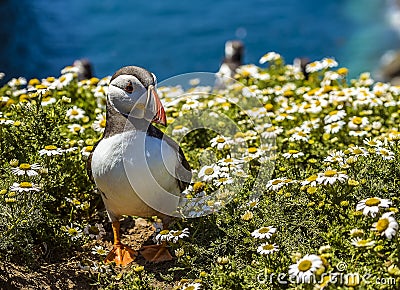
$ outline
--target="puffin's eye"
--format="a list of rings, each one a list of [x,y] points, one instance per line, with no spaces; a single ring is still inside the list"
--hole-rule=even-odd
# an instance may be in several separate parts
[[[125,88],[124,90],[128,93],[132,93],[134,89],[132,84],[129,80],[129,82]]]

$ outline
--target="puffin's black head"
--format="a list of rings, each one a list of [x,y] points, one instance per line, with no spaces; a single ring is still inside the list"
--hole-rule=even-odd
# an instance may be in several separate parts
[[[166,125],[166,117],[164,109],[158,96],[155,87],[157,82],[155,75],[143,68],[135,66],[126,66],[115,72],[110,81],[108,95],[108,99],[112,106],[119,112],[124,115],[128,115],[138,119],[144,119]]]

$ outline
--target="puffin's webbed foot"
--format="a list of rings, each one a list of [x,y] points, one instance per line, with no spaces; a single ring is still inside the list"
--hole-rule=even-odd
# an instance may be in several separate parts
[[[125,266],[134,261],[137,255],[137,252],[133,250],[129,247],[121,243],[119,244],[114,244],[112,249],[108,254],[104,261],[106,263],[114,262],[118,265]]]
[[[113,248],[109,253],[103,262],[107,263],[114,262],[118,265],[125,266],[134,261],[137,255],[137,252],[128,247],[128,246],[121,243],[120,234],[120,222],[115,220],[112,224],[113,231],[114,235],[114,243]]]
[[[166,246],[166,242],[162,242],[164,243],[159,244],[144,246],[139,250],[142,255],[147,261],[154,262],[161,262],[173,260],[172,256],[169,252]]]

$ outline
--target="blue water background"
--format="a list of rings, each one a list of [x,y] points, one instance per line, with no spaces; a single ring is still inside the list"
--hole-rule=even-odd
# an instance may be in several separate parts
[[[23,0],[0,0],[0,70],[6,73],[6,80],[16,76],[35,77],[58,76],[61,69],[78,58],[87,57],[93,62],[95,74],[100,77],[111,74],[120,67],[132,64],[142,66],[154,72],[162,80],[181,73],[199,71],[217,71],[223,57],[225,40],[241,38],[246,46],[245,63],[256,63],[265,52],[275,51],[281,54],[289,64],[297,56],[304,56],[314,60],[328,56],[335,57],[341,65],[349,68],[352,76],[364,71],[374,71],[378,66],[380,56],[388,49],[400,48],[399,38],[386,19],[387,7],[385,0],[249,0],[245,1],[227,0],[180,1],[176,0],[127,0],[123,1],[109,0],[100,1],[71,0],[67,1]]]

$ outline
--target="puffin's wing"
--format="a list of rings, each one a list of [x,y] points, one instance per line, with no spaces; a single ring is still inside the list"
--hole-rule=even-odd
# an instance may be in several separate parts
[[[147,131],[149,135],[160,139],[164,141],[176,151],[178,156],[179,161],[175,169],[175,175],[178,186],[181,191],[185,190],[190,183],[192,176],[191,167],[188,162],[181,148],[173,139],[166,135],[160,130],[152,125],[150,125]]]

